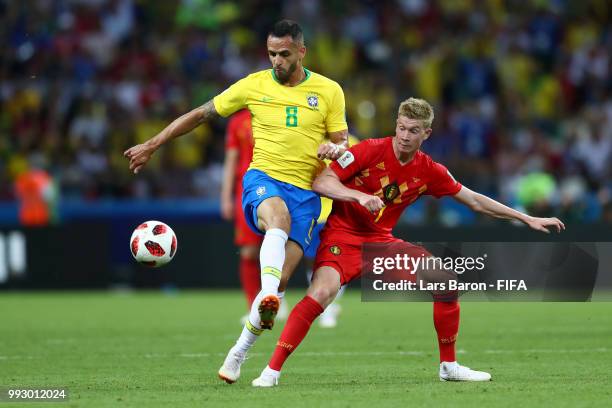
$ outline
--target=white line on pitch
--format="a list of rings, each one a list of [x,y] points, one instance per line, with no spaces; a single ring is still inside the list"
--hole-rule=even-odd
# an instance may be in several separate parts
[[[297,353],[296,356],[306,356],[310,357],[327,356],[332,357],[336,356],[340,357],[345,356],[400,356],[404,355],[413,356],[422,356],[434,353],[437,351],[432,349],[430,352],[422,351],[401,351],[389,352],[381,351],[361,352],[357,351],[353,352],[344,352],[324,351],[318,352],[310,351]],[[561,354],[590,353],[607,353],[611,349],[603,348],[594,348],[590,349],[518,349],[514,350],[492,349],[482,350],[487,354],[510,354],[533,353],[557,353]],[[178,357],[191,358],[204,358],[217,356],[222,357],[226,356],[226,353],[181,353]],[[267,353],[257,352],[247,354],[252,357],[269,355]],[[462,349],[458,349],[457,354],[469,354],[469,351]],[[154,358],[161,357],[161,355],[146,355],[147,358]],[[169,354],[165,357],[171,357]]]
[[[318,352],[314,351],[308,351],[296,353],[295,356],[314,357],[335,357],[358,356],[425,356],[431,354],[435,354],[437,351],[433,349],[430,351],[395,351],[391,352],[377,351],[359,352],[361,351],[347,352],[323,351]],[[601,353],[609,353],[611,349],[600,347],[601,348],[581,349],[517,349],[513,350],[495,349],[486,349],[478,352],[488,354],[517,354],[538,353],[545,354],[556,353],[560,354]],[[182,357],[183,358],[196,358],[225,357],[226,353],[186,353],[174,354],[148,353],[141,356],[149,359]],[[48,356],[16,355],[10,356],[0,355],[0,360],[29,359],[36,359],[43,358],[48,359]],[[251,357],[269,356],[271,353],[257,352],[247,354]],[[458,349],[456,354],[468,354],[476,352]],[[115,355],[115,357],[120,357],[120,355]],[[126,356],[132,358],[133,356]]]

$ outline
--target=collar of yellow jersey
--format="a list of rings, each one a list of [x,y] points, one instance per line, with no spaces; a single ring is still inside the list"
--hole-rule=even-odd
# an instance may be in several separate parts
[[[296,86],[301,84],[308,80],[311,75],[311,71],[305,68],[303,68],[305,75],[304,79],[299,83]],[[278,83],[282,85],[282,84],[278,79],[275,74],[274,69],[271,69],[271,74],[274,80]]]

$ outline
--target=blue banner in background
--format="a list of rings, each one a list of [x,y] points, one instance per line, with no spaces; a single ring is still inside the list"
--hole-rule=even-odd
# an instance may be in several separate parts
[[[168,220],[181,220],[190,219],[196,221],[220,221],[219,200],[201,199],[136,200],[131,199],[125,200],[110,199],[106,200],[86,201],[82,200],[62,200],[58,207],[59,223],[66,223],[92,220],[99,221],[107,221],[115,219],[133,219],[137,221],[154,218],[160,218]],[[19,226],[18,213],[18,205],[14,202],[4,203],[0,202],[0,226]]]

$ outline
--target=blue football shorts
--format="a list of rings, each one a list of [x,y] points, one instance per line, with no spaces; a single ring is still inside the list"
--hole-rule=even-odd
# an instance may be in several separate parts
[[[321,222],[316,224],[311,235],[312,235],[311,243],[308,249],[304,252],[304,257],[314,259],[316,255],[318,248],[320,244],[320,233],[324,226],[325,226],[325,222]]]
[[[247,171],[243,179],[243,186],[242,205],[247,224],[254,232],[264,235],[258,228],[257,208],[264,200],[273,197],[280,197],[285,202],[291,217],[291,230],[288,238],[299,244],[305,253],[309,250],[313,239],[313,231],[316,225],[321,209],[320,197],[315,192],[297,187],[291,184],[276,180],[259,170],[252,169]],[[312,250],[316,251],[316,247]]]

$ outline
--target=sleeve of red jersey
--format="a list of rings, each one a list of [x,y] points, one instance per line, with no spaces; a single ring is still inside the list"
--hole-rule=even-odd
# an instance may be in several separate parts
[[[443,165],[433,161],[431,172],[432,176],[430,180],[426,194],[439,198],[443,196],[454,195],[458,193],[461,190],[462,186],[451,174],[449,170]]]
[[[368,144],[366,140],[350,148],[336,160],[332,162],[329,166],[339,178],[343,182],[356,174],[365,168],[363,164],[366,164],[366,152]]]
[[[236,120],[235,116],[232,116],[229,121],[226,130],[225,146],[225,150],[237,149],[239,147],[238,140],[236,136]]]

